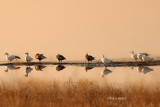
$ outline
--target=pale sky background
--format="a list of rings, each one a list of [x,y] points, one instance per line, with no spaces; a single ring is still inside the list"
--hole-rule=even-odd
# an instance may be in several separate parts
[[[133,50],[136,52],[147,52],[154,56],[160,56],[160,0],[1,0],[0,3],[0,60],[4,60],[4,53],[7,52],[11,54],[15,54],[23,57],[25,52],[27,51],[33,56],[38,52],[43,53],[51,60],[56,60],[55,55],[60,53],[67,57],[68,60],[83,60],[85,52],[91,54],[97,58],[97,59],[101,58],[102,53],[109,58],[129,58],[130,56],[129,52]]]

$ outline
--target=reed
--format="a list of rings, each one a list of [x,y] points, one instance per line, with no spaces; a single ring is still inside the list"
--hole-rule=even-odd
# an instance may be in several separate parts
[[[157,83],[157,85],[154,90],[151,90],[143,85],[143,83],[139,85],[137,84],[132,84],[125,87],[127,88],[122,88],[115,86],[117,85],[107,83],[103,85],[103,87],[99,86],[96,82],[87,80],[80,80],[77,82],[72,81],[71,79],[66,82],[55,81],[51,82],[45,82],[41,80],[38,80],[34,79],[36,80],[31,80],[27,82],[18,81],[18,85],[10,84],[4,82],[0,82],[2,83],[0,87],[0,106],[3,107],[51,107],[55,106],[70,107],[75,107],[73,106],[79,107],[83,106],[90,107],[99,107],[114,106],[123,107],[128,106],[126,107],[133,106],[139,106],[143,107],[150,106],[156,107],[160,106],[160,87]]]

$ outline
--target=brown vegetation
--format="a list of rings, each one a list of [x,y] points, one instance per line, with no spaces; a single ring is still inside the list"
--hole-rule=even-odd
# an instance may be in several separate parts
[[[116,106],[120,107],[139,106],[143,107],[150,106],[156,107],[160,106],[160,87],[157,83],[155,90],[150,90],[142,85],[135,85],[135,84],[127,86],[126,88],[118,88],[113,85],[109,85],[107,82],[103,87],[101,87],[97,84],[94,82],[86,80],[81,80],[77,82],[72,82],[74,81],[70,80],[67,82],[63,82],[63,83],[58,81],[50,82],[46,82],[35,80],[33,80],[26,83],[19,82],[18,86],[16,86],[9,84],[3,83],[0,88],[0,107],[38,107],[36,106],[45,107],[51,107],[55,106],[70,107],[74,106],[79,107],[83,106],[92,107],[97,107]]]

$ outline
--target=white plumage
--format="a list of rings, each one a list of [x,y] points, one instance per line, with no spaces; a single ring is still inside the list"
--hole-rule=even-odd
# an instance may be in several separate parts
[[[142,57],[143,62],[144,61],[153,61],[154,59],[148,56],[144,55]]]
[[[10,62],[15,59],[20,59],[20,57],[15,55],[10,55],[10,57],[8,53],[5,53],[6,57],[6,59],[10,61]]]
[[[137,54],[133,53],[135,52],[134,51],[130,52],[131,54],[131,58],[135,60],[135,62],[138,58],[137,59]]]
[[[103,57],[101,60],[104,64],[105,66],[110,63],[112,63],[112,61],[107,58],[105,58],[104,54]]]
[[[30,57],[28,52],[24,53],[26,54],[25,60],[28,62],[30,62],[34,59],[31,57]]]
[[[144,55],[148,56],[150,54],[144,53],[139,53],[137,56],[138,59],[142,61],[142,56]]]

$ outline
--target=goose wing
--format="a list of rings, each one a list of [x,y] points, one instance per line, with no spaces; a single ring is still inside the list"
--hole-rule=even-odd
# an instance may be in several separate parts
[[[88,59],[90,60],[94,60],[96,58],[90,55],[88,55]]]

